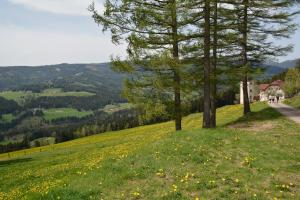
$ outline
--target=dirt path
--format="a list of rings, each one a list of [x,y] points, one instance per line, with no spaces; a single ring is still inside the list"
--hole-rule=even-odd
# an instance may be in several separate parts
[[[300,124],[300,110],[284,104],[282,103],[269,103],[269,105],[279,111],[279,112],[295,122]]]

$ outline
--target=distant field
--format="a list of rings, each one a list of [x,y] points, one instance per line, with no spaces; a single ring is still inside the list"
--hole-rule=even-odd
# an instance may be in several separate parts
[[[94,93],[84,92],[65,92],[60,89],[53,88],[55,89],[48,89],[43,91],[43,93],[40,93],[39,96],[91,96],[95,95]]]
[[[9,100],[13,100],[20,104],[21,104],[24,99],[25,98],[29,96],[33,96],[34,94],[32,92],[18,91],[3,91],[5,92],[0,92],[0,96]]]
[[[101,134],[83,138],[63,143],[8,153],[0,154],[0,199],[26,199],[41,200],[66,199],[79,200],[83,199],[128,200],[148,199],[153,200],[239,199],[248,200],[300,199],[300,171],[299,167],[300,155],[300,126],[284,117],[264,103],[257,103],[252,105],[252,113],[242,118],[242,105],[227,106],[217,110],[218,128],[212,130],[200,128],[202,119],[201,114],[194,114],[183,118],[183,131],[174,132],[174,122],[168,122]]]
[[[0,145],[5,145],[11,143],[13,143],[13,141],[9,140],[4,140],[6,141],[2,141],[1,140]],[[1,199],[1,198],[0,197],[0,199]]]
[[[79,111],[75,109],[71,108],[55,108],[51,109],[47,109],[43,110],[45,120],[51,121],[55,119],[62,118],[71,117],[75,117],[80,118],[93,114],[93,112],[91,111]]]
[[[49,89],[45,90],[41,93],[35,93],[24,91],[8,91],[0,92],[0,96],[5,98],[9,100],[13,100],[20,104],[27,98],[36,98],[42,96],[91,96],[95,95],[94,93],[84,92],[65,92],[58,88],[53,88],[55,89]]]
[[[113,104],[115,105],[110,104],[105,106],[103,109],[104,112],[109,113],[113,113],[121,110],[128,109],[132,108],[133,106],[132,104],[128,103],[120,103],[118,104]]]
[[[298,95],[294,97],[289,99],[287,99],[283,102],[293,107],[298,108],[300,109],[300,95]]]
[[[15,119],[15,116],[11,114],[6,114],[2,115],[2,118],[0,120],[0,122],[8,123],[12,122],[13,119]]]
[[[55,138],[53,137],[42,137],[44,138],[39,138],[34,140],[30,142],[30,147],[44,146],[49,145],[55,144]]]

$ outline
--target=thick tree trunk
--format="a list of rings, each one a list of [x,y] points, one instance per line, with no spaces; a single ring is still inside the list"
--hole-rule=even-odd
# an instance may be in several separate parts
[[[218,26],[217,28],[218,23],[217,18],[218,20],[218,1],[216,0],[214,0],[214,4],[213,29],[213,57],[211,69],[211,78],[212,76],[211,83],[211,118],[210,120],[211,128],[215,128],[216,126],[216,96],[217,86],[216,88],[217,80],[216,72],[217,64],[217,32]]]
[[[243,94],[244,108],[244,114],[246,114],[250,112],[251,112],[250,105],[250,103],[248,93],[248,78],[246,74],[243,81],[243,92],[244,96]]]
[[[182,118],[181,99],[181,80],[179,71],[178,66],[174,66],[174,79],[173,77],[174,83],[174,109],[175,127],[176,131],[181,130],[182,130]],[[173,1],[172,18],[172,22],[173,42],[173,58],[179,62],[179,50],[178,33],[177,16],[177,12],[176,1]]]
[[[210,107],[211,102],[210,93],[210,79],[211,81],[210,72],[210,63],[211,65],[210,58],[210,47],[211,43],[210,38],[210,0],[205,0],[204,13],[204,101],[203,122],[203,128],[210,128],[211,126],[210,119],[211,105]]]
[[[175,114],[175,127],[176,131],[181,130],[182,128],[182,124],[181,126],[182,121],[181,100],[180,81],[180,77],[178,73],[176,72],[175,71],[174,77],[175,89],[174,87],[175,97],[175,110],[174,108]]]
[[[250,105],[248,90],[248,58],[247,54],[248,48],[247,50],[248,36],[248,14],[249,0],[243,0],[244,9],[243,12],[243,25],[242,29],[243,33],[242,45],[243,63],[245,71],[244,73],[243,86],[243,92],[244,110],[244,114],[251,112]]]

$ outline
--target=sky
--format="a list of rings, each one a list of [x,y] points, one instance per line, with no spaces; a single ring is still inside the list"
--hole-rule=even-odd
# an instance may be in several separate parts
[[[101,29],[93,20],[87,8],[93,0],[0,0],[0,66],[14,66],[19,65],[23,66],[28,65],[32,66],[65,63],[94,63],[109,62],[112,56],[126,56],[126,43],[118,46],[112,44],[109,32],[103,33]],[[288,55],[279,59],[279,61],[294,59],[300,57],[300,29],[289,39],[282,40],[275,43],[282,44],[286,44],[291,43],[295,45],[294,51]],[[97,10],[103,10],[102,5],[104,0],[95,0]],[[300,25],[300,15],[295,21]]]

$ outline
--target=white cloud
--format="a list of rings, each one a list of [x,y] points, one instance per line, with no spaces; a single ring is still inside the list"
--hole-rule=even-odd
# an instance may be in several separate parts
[[[23,65],[42,65],[60,63],[96,63],[109,61],[111,55],[125,55],[125,45],[121,46],[116,46],[112,44],[109,35],[105,36],[97,33],[93,34],[75,34],[71,33],[69,34],[57,32],[51,32],[32,30],[11,26],[9,27],[0,27],[0,66]]]
[[[85,16],[90,15],[89,11],[87,9],[89,5],[94,1],[92,0],[8,0],[13,4],[26,6],[28,8],[40,11],[48,12],[57,14],[74,15],[78,15]],[[100,12],[104,9],[103,8],[102,4],[96,2],[96,7]]]

